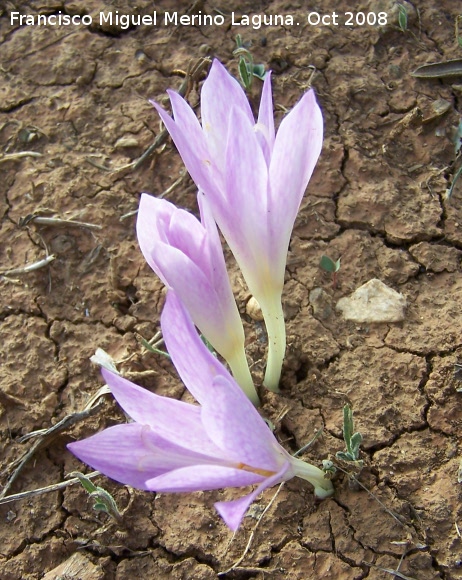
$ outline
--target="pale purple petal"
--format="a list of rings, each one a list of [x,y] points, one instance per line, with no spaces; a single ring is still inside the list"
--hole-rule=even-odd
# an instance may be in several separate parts
[[[159,474],[163,471],[157,469],[154,462],[150,461],[152,453],[144,444],[141,436],[142,426],[136,424],[116,425],[86,439],[68,444],[67,448],[83,462],[118,482],[140,489],[146,489],[145,480]]]
[[[267,211],[267,166],[257,139],[254,127],[240,110],[234,107],[231,112],[226,155],[226,187],[229,209],[241,219],[246,218],[248,222],[253,222],[257,216],[265,222],[264,217]]]
[[[254,278],[258,276],[259,269],[267,254],[266,250],[268,229],[267,222],[267,166],[253,127],[244,114],[239,110],[234,108],[232,112],[226,156],[226,198],[205,192],[215,218],[221,230],[246,277],[254,272]]]
[[[304,193],[321,151],[323,135],[323,120],[321,111],[316,102],[314,92],[309,90],[282,121],[277,133],[272,156],[269,173],[270,189],[270,197],[269,204],[271,211],[268,222],[270,227],[269,236],[273,245],[272,255],[283,252],[285,264],[285,256],[293,226]]]
[[[231,301],[224,302],[218,294],[212,283],[196,265],[186,256],[176,249],[166,245],[159,245],[159,253],[157,260],[158,267],[164,274],[170,288],[174,290],[183,303],[197,327],[219,353],[226,359],[229,354],[230,349],[236,345],[236,339],[243,345],[244,338],[241,320],[236,316],[232,316],[234,311],[224,310],[228,307],[237,308]]]
[[[208,250],[210,258],[210,262],[214,265],[210,270],[210,275],[213,279],[216,287],[220,289],[217,293],[221,296],[232,296],[232,293],[226,268],[226,265],[221,242],[216,224],[212,214],[210,206],[203,193],[199,190],[197,198],[201,219],[202,225],[207,233],[208,246]]]
[[[167,286],[171,285],[169,281],[169,273],[176,268],[174,262],[166,268],[161,268],[158,257],[163,255],[165,243],[172,246],[188,256],[207,274],[209,268],[207,252],[203,250],[206,233],[198,220],[188,212],[178,209],[168,201],[155,198],[147,194],[142,194],[139,209],[136,227],[138,240],[141,250],[146,260],[151,267]]]
[[[231,530],[236,532],[246,512],[250,505],[262,491],[272,486],[285,480],[285,476],[289,466],[287,462],[280,471],[273,476],[265,479],[252,493],[233,501],[225,502],[216,502],[214,505],[220,515]]]
[[[221,170],[226,143],[226,136],[228,131],[230,119],[230,108],[235,107],[241,110],[251,124],[255,123],[254,117],[245,93],[237,80],[228,73],[226,69],[216,58],[212,64],[209,74],[202,88],[201,95],[201,109],[202,125],[210,153],[215,159]]]
[[[271,80],[271,71],[268,71],[265,76],[262,92],[259,111],[258,119],[256,127],[257,136],[267,164],[269,166],[275,139],[275,133],[273,107]]]
[[[209,276],[210,264],[210,258],[208,248],[206,231],[198,219],[186,210],[178,209],[172,214],[166,235],[166,239],[169,245],[179,249],[195,263],[203,271],[206,276]]]
[[[214,183],[218,178],[215,174],[205,138],[195,115],[196,124],[189,123],[189,118],[182,118],[182,122],[179,126],[157,102],[151,101],[158,112],[178,150],[188,171],[193,179],[199,187],[210,189],[215,187]],[[186,116],[186,107],[190,109],[189,105],[182,98],[178,96],[184,104],[182,109]],[[170,93],[171,98],[176,93]],[[174,97],[177,106],[180,101],[176,102]]]
[[[167,349],[178,372],[185,385],[198,402],[202,403],[212,397],[213,401],[213,391],[211,387],[214,378],[218,375],[223,376],[229,380],[233,380],[227,370],[212,354],[201,340],[188,313],[175,292],[169,291],[161,317],[161,327]]]
[[[176,466],[171,457],[166,466],[159,462],[159,456],[154,452],[158,437],[151,439],[153,433],[148,427],[133,423],[110,427],[86,439],[68,444],[69,450],[82,461],[111,478],[121,483],[140,489],[148,489],[145,484],[146,480],[157,476],[175,467],[183,466],[183,462]]]
[[[130,418],[141,425],[148,425],[163,437],[178,445],[191,449],[200,449],[201,453],[220,456],[222,452],[210,439],[203,427],[201,417],[200,407],[165,397],[158,396],[118,375],[102,368],[102,374],[116,400]]]
[[[189,137],[193,144],[197,147],[196,152],[201,155],[205,155],[208,153],[206,143],[201,125],[194,110],[182,96],[173,90],[167,90],[170,100],[174,120],[179,130]]]
[[[228,461],[219,457],[213,457],[175,444],[156,433],[148,426],[134,423],[111,427],[84,440],[69,444],[68,448],[82,461],[113,479],[140,489],[148,489],[145,481],[179,468],[204,464],[215,465],[227,465]]]
[[[207,233],[207,251],[209,255],[210,264],[209,271],[209,276],[218,298],[222,310],[221,321],[221,333],[223,337],[223,329],[226,328],[226,333],[229,344],[244,344],[244,331],[242,327],[242,321],[236,303],[229,279],[220,238],[217,227],[211,211],[210,204],[202,192],[198,192],[197,199],[202,223]]]
[[[262,477],[250,472],[230,467],[214,465],[194,465],[196,466],[182,468],[169,472],[147,481],[146,484],[150,490],[160,492],[183,492],[206,491],[228,487],[240,487],[254,484],[262,481]]]
[[[222,455],[236,462],[251,468],[267,471],[264,475],[268,476],[273,472],[278,472],[280,468],[287,460],[287,454],[278,443],[268,427],[248,398],[235,382],[219,376],[214,379],[210,391],[214,394],[202,403],[202,419],[204,427],[210,438],[222,450]]]
[[[199,222],[193,215],[184,210],[177,209],[168,201],[160,200],[144,194],[141,198],[137,226],[137,235],[142,252],[149,264],[167,286],[175,291],[188,310],[195,324],[219,353],[226,359],[233,354],[237,344],[243,347],[244,339],[242,324],[231,289],[216,225],[205,201],[199,199],[204,223]]]

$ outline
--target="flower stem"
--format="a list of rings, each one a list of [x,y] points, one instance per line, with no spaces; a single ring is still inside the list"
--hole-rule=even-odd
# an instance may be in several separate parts
[[[319,498],[324,499],[333,495],[334,489],[331,481],[325,477],[325,473],[320,469],[297,458],[292,458],[291,461],[295,476],[299,477],[308,481],[314,486],[315,495]]]
[[[236,381],[251,401],[256,407],[260,406],[260,401],[254,385],[243,346],[234,350],[232,355],[226,359],[230,367],[232,373]]]
[[[286,347],[286,334],[284,316],[282,308],[281,297],[281,293],[277,293],[270,296],[268,300],[259,301],[265,323],[268,337],[268,358],[264,381],[265,387],[274,392],[279,392],[279,384]]]

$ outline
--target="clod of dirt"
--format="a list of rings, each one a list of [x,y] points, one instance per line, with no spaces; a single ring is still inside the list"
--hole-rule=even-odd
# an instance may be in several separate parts
[[[100,566],[96,566],[83,554],[76,552],[70,558],[53,570],[49,571],[44,577],[44,580],[52,580],[58,578],[72,578],[84,580],[100,580],[105,576]]]
[[[456,248],[444,246],[440,244],[431,244],[428,242],[421,242],[410,247],[410,254],[427,270],[434,272],[441,272],[445,270],[449,272],[454,272],[458,270],[461,260],[462,252]]]
[[[360,323],[369,322],[398,322],[404,320],[405,315],[406,301],[404,296],[389,287],[377,279],[372,279],[357,289],[351,296],[342,298],[337,303],[336,308],[341,311],[345,319]]]

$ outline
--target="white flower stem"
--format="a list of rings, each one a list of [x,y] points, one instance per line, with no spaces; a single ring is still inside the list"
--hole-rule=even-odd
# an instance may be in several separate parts
[[[236,381],[254,405],[257,407],[261,404],[252,379],[245,353],[244,346],[234,349],[232,355],[226,358],[232,373]]]
[[[265,387],[274,392],[279,392],[279,384],[286,347],[286,334],[284,317],[281,300],[281,293],[276,292],[267,299],[261,300],[260,304],[266,327],[268,338],[268,358],[264,381]]]
[[[319,498],[324,499],[333,495],[334,493],[334,489],[331,481],[325,477],[325,473],[320,469],[297,458],[291,458],[292,466],[294,471],[294,475],[310,482],[314,487],[315,495]]]

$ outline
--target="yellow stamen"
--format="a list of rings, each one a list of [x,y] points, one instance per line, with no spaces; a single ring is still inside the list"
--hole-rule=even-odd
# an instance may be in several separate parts
[[[269,477],[275,474],[276,472],[271,471],[252,467],[248,465],[242,463],[238,463],[236,467],[242,470],[251,472],[260,475],[264,477]]]

